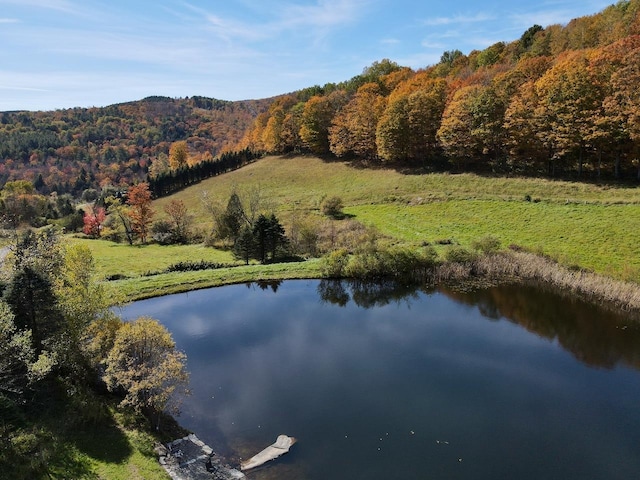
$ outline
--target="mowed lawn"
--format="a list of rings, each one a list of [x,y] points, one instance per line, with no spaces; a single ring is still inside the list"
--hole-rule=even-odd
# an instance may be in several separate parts
[[[102,280],[116,275],[128,278],[134,278],[150,273],[156,273],[165,269],[170,266],[180,262],[193,262],[204,261],[225,264],[238,263],[234,260],[231,252],[206,247],[202,244],[192,245],[178,245],[164,246],[156,244],[140,245],[131,246],[125,243],[120,244],[104,240],[94,240],[70,237],[68,241],[72,244],[82,244],[88,246],[94,258],[97,278]]]

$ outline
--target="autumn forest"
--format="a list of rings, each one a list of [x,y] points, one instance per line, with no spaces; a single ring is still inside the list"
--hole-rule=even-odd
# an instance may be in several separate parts
[[[386,59],[376,62],[346,82],[317,86],[265,100],[230,102],[203,97],[179,99],[157,97],[101,108],[80,108],[47,112],[0,112],[0,184],[15,180],[28,180],[41,195],[53,192],[80,197],[84,191],[113,186],[124,186],[168,174],[172,147],[178,142],[187,147],[184,166],[193,167],[229,152],[250,150],[253,154],[304,153],[361,160],[364,165],[389,164],[407,170],[493,173],[551,177],[634,181],[640,177],[640,0],[621,1],[594,15],[575,19],[566,25],[532,26],[516,41],[496,43],[485,49],[464,54],[458,50],[444,51],[438,64],[416,71]]]

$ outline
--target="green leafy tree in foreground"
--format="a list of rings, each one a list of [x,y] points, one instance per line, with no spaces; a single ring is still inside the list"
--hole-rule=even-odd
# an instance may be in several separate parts
[[[130,406],[156,419],[156,428],[159,428],[160,414],[169,408],[170,402],[179,393],[187,393],[188,374],[186,368],[186,355],[177,350],[170,333],[156,320],[146,317],[140,317],[134,321],[125,323],[117,330],[113,346],[106,360],[105,379],[110,390],[125,392],[121,405]]]

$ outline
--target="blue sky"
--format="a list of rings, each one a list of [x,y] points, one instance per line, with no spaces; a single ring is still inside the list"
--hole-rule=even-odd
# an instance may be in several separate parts
[[[443,51],[457,49],[465,53],[475,49],[482,49],[498,41],[513,41],[532,25],[565,24],[573,18],[596,13],[611,4],[613,0],[548,0],[520,2],[511,0],[434,0],[421,2],[413,0],[0,0],[0,110],[47,110],[60,108],[102,106],[158,95],[177,97],[200,95],[229,100],[264,98],[319,84],[348,80],[374,61],[386,58],[416,69],[437,63]]]

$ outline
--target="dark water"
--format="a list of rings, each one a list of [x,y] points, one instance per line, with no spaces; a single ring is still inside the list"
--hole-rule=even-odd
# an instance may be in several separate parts
[[[277,285],[238,285],[137,302],[122,311],[126,318],[149,315],[163,321],[187,355],[193,395],[186,399],[179,421],[220,452],[247,458],[274,441],[282,433],[299,438],[291,453],[247,476],[251,479],[375,480],[380,479],[640,479],[640,329],[629,320],[580,302],[532,288],[501,287],[470,293],[414,291],[395,287],[312,281],[290,281]]]

